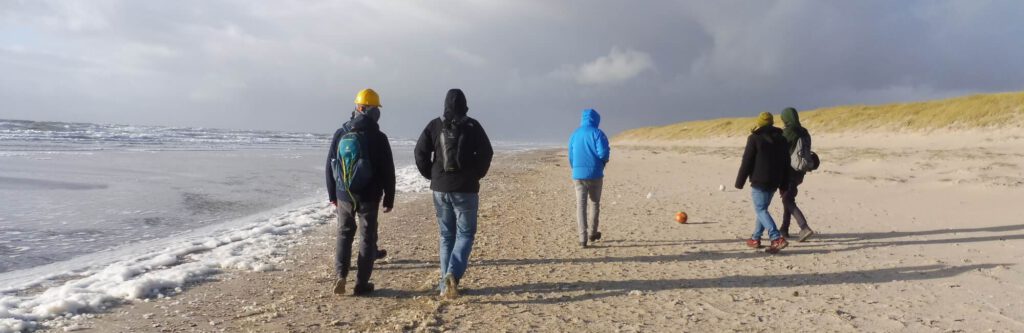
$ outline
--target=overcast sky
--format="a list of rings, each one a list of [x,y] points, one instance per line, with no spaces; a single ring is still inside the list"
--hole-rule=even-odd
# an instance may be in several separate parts
[[[922,100],[973,93],[1021,90],[1024,85],[1024,1],[885,1],[581,1],[519,0],[412,1],[88,0],[76,1],[0,0],[0,118],[329,132],[346,120],[358,89],[372,87],[382,96],[382,127],[390,136],[415,138],[429,119],[440,115],[446,90],[457,87],[466,91],[471,115],[481,121],[492,137],[507,140],[562,141],[578,123],[581,109],[593,107],[603,115],[602,127],[611,134],[634,127],[725,116],[745,116],[792,106],[803,109],[842,104]]]

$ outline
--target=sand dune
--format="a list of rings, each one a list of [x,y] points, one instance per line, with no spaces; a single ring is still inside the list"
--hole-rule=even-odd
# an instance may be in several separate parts
[[[987,133],[994,130],[1009,129],[1019,133],[1019,129],[1024,127],[1024,91],[992,94],[982,94],[932,101],[878,105],[854,105],[830,107],[813,110],[801,110],[801,122],[816,135],[827,134],[831,135],[842,134],[856,136],[866,133],[879,136],[910,135],[942,136],[957,132],[968,131]],[[729,118],[684,122],[668,125],[639,128],[626,131],[615,136],[614,140],[619,143],[677,142],[681,140],[705,140],[711,138],[734,138],[743,137],[747,134],[758,111],[769,111],[776,115],[776,125],[781,127],[781,121],[778,117],[781,107],[777,110],[762,110],[752,111],[749,117]]]

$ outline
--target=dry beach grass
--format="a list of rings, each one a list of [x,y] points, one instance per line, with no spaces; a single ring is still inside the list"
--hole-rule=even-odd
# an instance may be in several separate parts
[[[801,112],[801,123],[818,133],[840,134],[845,133],[925,133],[942,129],[955,130],[1009,128],[1018,128],[1024,125],[1024,91],[1003,93],[974,95],[933,101],[879,105],[855,105],[831,107]],[[662,126],[645,127],[626,131],[616,136],[615,141],[624,142],[676,141],[717,137],[731,138],[744,136],[749,132],[755,112],[748,118],[731,118],[686,122]],[[781,110],[764,110],[778,114]],[[781,120],[777,119],[776,124],[781,126]]]

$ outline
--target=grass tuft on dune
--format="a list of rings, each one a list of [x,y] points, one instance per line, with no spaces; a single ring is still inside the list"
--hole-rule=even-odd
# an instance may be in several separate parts
[[[831,107],[800,112],[801,122],[818,133],[870,132],[915,132],[924,133],[946,129],[962,130],[1016,127],[1024,127],[1024,92],[1001,93],[972,95],[932,101],[878,105],[854,105]],[[676,123],[672,125],[645,127],[625,131],[614,137],[615,142],[668,141],[724,137],[739,137],[748,135],[757,112],[751,112],[751,116],[740,118],[727,118]],[[770,111],[776,116],[776,126],[782,127],[779,109]]]

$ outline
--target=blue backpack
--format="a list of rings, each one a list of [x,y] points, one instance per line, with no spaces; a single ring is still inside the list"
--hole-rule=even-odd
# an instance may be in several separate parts
[[[373,172],[366,147],[366,136],[362,133],[357,131],[355,132],[348,132],[341,137],[338,144],[338,149],[336,158],[332,159],[332,172],[339,190],[344,190],[355,201],[355,194],[360,193],[368,188],[372,180]]]

